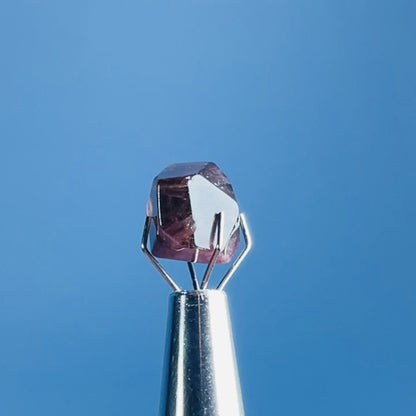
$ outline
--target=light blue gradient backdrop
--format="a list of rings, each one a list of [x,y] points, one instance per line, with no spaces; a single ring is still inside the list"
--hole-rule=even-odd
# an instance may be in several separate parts
[[[360,415],[413,416],[416,412],[415,258],[416,112],[416,5],[414,1],[168,1],[12,1],[2,4],[0,15],[0,415],[5,416],[117,416],[157,414],[169,289],[138,249],[148,194],[153,176],[171,162],[213,160],[229,175],[254,232],[255,250],[228,287],[247,413],[252,416],[279,415]]]

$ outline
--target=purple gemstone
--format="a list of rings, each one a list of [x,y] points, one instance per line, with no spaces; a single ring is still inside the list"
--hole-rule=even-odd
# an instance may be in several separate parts
[[[217,259],[217,263],[227,263],[231,261],[238,247],[239,241],[239,208],[229,180],[215,164],[210,162],[199,162],[197,163],[185,163],[170,165],[159,174],[154,180],[148,205],[148,215],[156,219],[156,231],[151,233],[151,252],[157,257],[201,263],[209,263],[214,250],[216,239],[215,214],[222,212],[222,236],[220,244],[221,251]]]

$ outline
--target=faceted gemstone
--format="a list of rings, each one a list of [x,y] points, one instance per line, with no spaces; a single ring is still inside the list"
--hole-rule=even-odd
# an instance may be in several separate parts
[[[222,230],[220,244],[221,251],[217,259],[217,263],[227,263],[231,261],[237,249],[239,242],[239,208],[231,185],[228,179],[224,174],[213,162],[198,162],[196,163],[185,163],[170,165],[159,174],[154,180],[148,205],[148,215],[155,218],[156,230],[152,231],[150,241],[152,254],[158,257],[202,263],[208,263],[212,256],[217,240],[216,214],[221,212],[221,222]]]

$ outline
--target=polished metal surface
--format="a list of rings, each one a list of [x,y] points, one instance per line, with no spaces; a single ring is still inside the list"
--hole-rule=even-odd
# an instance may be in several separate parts
[[[160,408],[160,416],[243,416],[244,412],[232,332],[227,296],[225,292],[220,290],[199,290],[186,292],[175,292],[171,294],[169,308],[165,361]]]

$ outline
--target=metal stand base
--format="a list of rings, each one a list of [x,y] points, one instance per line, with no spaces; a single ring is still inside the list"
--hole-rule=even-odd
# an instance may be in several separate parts
[[[170,298],[165,361],[160,408],[160,416],[243,416],[244,412],[230,319],[228,302],[226,293],[221,290],[199,290],[186,292],[175,292],[171,294]]]

